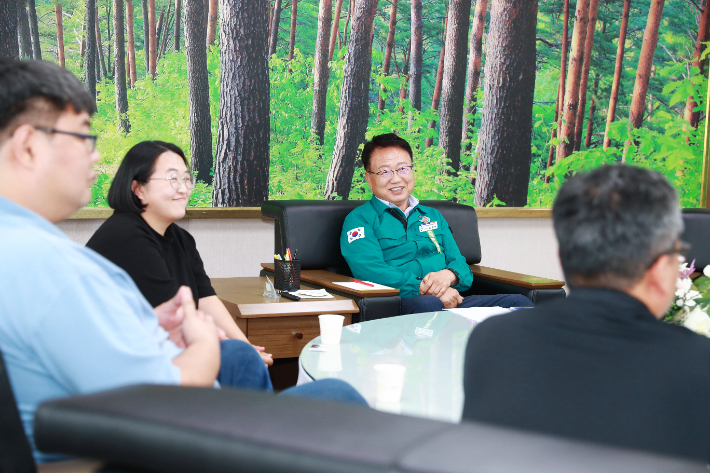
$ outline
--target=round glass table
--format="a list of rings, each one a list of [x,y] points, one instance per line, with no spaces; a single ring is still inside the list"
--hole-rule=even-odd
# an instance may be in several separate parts
[[[335,378],[348,382],[358,390],[373,408],[384,411],[457,423],[461,418],[464,397],[463,392],[463,367],[465,350],[469,335],[477,322],[448,311],[399,316],[354,324],[343,328],[340,345],[321,345],[319,336],[305,346],[300,355],[301,377],[308,376],[305,381]],[[373,366],[382,363],[403,364],[407,369],[401,401],[395,404],[377,403],[375,393],[375,374]]]

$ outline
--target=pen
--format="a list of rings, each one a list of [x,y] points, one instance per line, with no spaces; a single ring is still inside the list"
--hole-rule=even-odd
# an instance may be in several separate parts
[[[368,286],[372,287],[376,287],[373,284],[356,279],[353,278],[353,282],[354,282]]]

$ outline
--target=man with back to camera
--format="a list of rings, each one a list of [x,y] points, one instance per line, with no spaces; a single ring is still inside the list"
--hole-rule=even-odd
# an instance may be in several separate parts
[[[368,183],[374,195],[370,201],[352,211],[345,219],[341,236],[341,251],[355,277],[399,289],[402,300],[402,314],[436,311],[446,308],[486,306],[518,307],[534,305],[527,297],[518,294],[462,297],[459,292],[469,289],[473,280],[472,272],[461,254],[445,219],[436,209],[420,205],[412,194],[415,184],[412,148],[407,141],[393,133],[376,136],[363,147],[362,161]]]
[[[493,317],[476,326],[468,341],[464,373],[465,400],[463,418],[608,444],[710,461],[710,340],[683,327],[660,322],[675,297],[680,255],[689,249],[679,238],[684,228],[676,192],[663,176],[653,171],[622,165],[605,167],[573,177],[561,187],[552,211],[562,267],[571,292],[568,298],[551,301],[534,308]]]
[[[174,298],[153,309],[126,273],[93,251],[71,242],[55,225],[90,201],[92,184],[96,176],[93,166],[100,158],[95,148],[96,135],[89,135],[90,115],[95,112],[95,101],[71,73],[50,62],[0,59],[0,262],[0,346],[23,423],[37,463],[55,459],[36,450],[31,433],[36,406],[47,399],[93,392],[137,383],[172,384],[212,387],[220,371],[220,336],[212,319],[196,311],[190,289],[182,286]],[[294,394],[364,403],[361,397],[350,386],[342,382],[323,384],[319,381],[290,391]],[[234,371],[226,374],[233,379],[246,373],[271,385],[266,368],[257,352],[246,343],[230,339],[229,344],[244,344],[249,358],[223,360]]]

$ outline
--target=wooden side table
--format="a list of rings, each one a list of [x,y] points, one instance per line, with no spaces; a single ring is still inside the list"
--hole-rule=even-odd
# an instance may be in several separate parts
[[[338,295],[329,299],[305,299],[294,301],[284,298],[272,298],[263,296],[266,277],[241,277],[239,278],[211,278],[212,286],[240,328],[252,344],[264,346],[274,359],[283,358],[298,357],[303,347],[311,340],[320,335],[318,315],[326,313],[340,314],[345,317],[344,325],[349,325],[352,320],[352,314],[360,312],[357,306],[351,299]]]

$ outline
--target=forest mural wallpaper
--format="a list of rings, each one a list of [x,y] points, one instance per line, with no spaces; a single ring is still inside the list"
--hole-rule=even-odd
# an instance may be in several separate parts
[[[185,150],[198,181],[190,201],[192,206],[258,206],[264,199],[368,199],[370,195],[359,160],[359,148],[367,137],[395,130],[414,146],[418,198],[448,199],[476,206],[550,207],[562,182],[576,171],[619,161],[663,172],[679,190],[683,207],[700,206],[710,26],[710,0],[1,0],[0,5],[0,55],[55,61],[75,73],[97,97],[98,109],[92,125],[102,156],[90,206],[103,206],[113,174],[126,151],[138,141],[156,139],[174,142]]]

